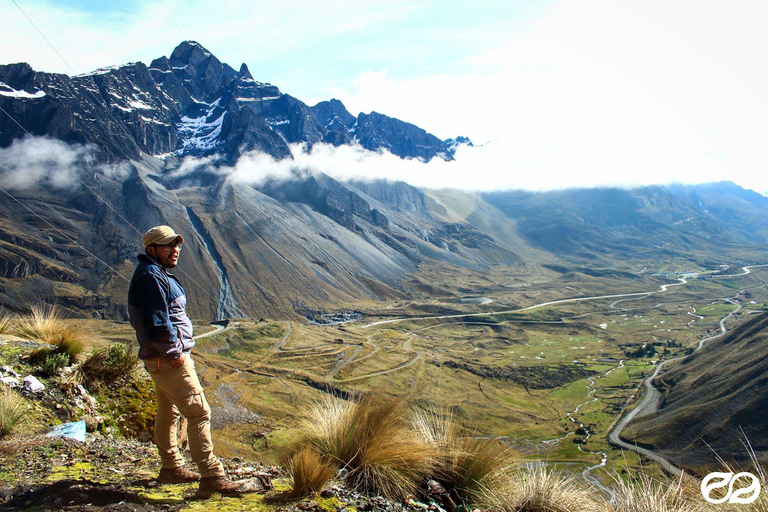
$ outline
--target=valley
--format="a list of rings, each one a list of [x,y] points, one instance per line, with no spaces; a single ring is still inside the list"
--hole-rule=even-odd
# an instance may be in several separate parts
[[[644,383],[661,362],[691,354],[703,340],[721,333],[721,323],[730,328],[766,309],[768,271],[761,265],[742,270],[726,266],[661,274],[643,268],[633,280],[576,275],[563,282],[540,270],[511,287],[508,268],[494,268],[483,274],[467,271],[454,274],[468,295],[491,298],[493,302],[472,305],[460,302],[461,295],[385,303],[377,302],[354,304],[364,319],[331,325],[310,325],[303,321],[231,320],[225,330],[198,339],[201,374],[215,412],[217,442],[228,456],[253,455],[274,461],[302,422],[301,412],[327,392],[345,398],[371,389],[406,396],[419,408],[451,416],[466,427],[467,435],[501,437],[523,460],[546,461],[608,484],[615,472],[652,463],[648,456],[627,450],[630,439],[622,440],[624,451],[617,446],[617,430],[609,443],[608,436],[620,416],[632,410],[648,392]],[[426,267],[422,275],[434,274],[436,268]],[[252,414],[244,418],[241,408]]]

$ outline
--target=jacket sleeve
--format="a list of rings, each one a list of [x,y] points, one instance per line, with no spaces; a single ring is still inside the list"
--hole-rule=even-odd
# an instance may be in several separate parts
[[[180,357],[183,349],[181,341],[172,324],[168,308],[169,285],[160,277],[147,272],[138,280],[135,294],[142,317],[147,336],[162,357],[168,360],[174,360]]]

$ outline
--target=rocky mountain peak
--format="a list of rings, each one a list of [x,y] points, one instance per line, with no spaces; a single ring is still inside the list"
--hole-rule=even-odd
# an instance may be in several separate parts
[[[34,77],[35,73],[34,69],[27,63],[16,63],[3,66],[1,66],[3,79],[0,81],[15,90],[19,90],[23,89],[25,85],[31,82]]]
[[[20,124],[33,128],[33,133],[84,143],[95,143],[99,149],[98,159],[104,161],[134,160],[142,155],[158,156],[224,154],[226,163],[233,164],[244,151],[258,150],[280,159],[292,155],[287,144],[327,142],[336,145],[356,143],[375,151],[385,149],[402,158],[451,158],[451,149],[442,141],[414,125],[378,114],[362,115],[366,128],[359,130],[360,119],[351,114],[337,98],[311,108],[299,100],[280,92],[277,87],[255,80],[246,64],[241,64],[239,72],[217,58],[197,41],[184,41],[175,48],[170,56],[154,59],[148,67],[141,62],[104,68],[74,77],[34,71],[28,64],[0,65],[0,105],[17,113]],[[25,135],[9,119],[0,119],[0,148]]]
[[[170,60],[173,66],[177,67],[191,64],[196,67],[201,63],[212,58],[218,61],[210,52],[197,42],[193,41],[184,41],[175,48],[171,55]]]
[[[241,79],[248,79],[253,80],[253,77],[250,72],[246,64],[247,63],[242,63],[241,68],[240,66],[239,74]]]

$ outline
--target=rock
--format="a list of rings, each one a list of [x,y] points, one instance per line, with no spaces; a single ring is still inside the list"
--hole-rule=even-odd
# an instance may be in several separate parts
[[[34,376],[30,375],[23,379],[23,391],[27,393],[35,394],[40,392],[44,390],[45,386]]]
[[[18,387],[20,383],[18,379],[11,376],[7,376],[9,377],[4,377],[0,378],[0,382],[4,384],[8,385],[13,388]]]
[[[103,419],[99,416],[87,415],[83,417],[83,421],[85,421],[86,428],[86,432],[92,433],[98,430],[99,425],[103,423]]]
[[[266,473],[258,473],[252,478],[240,480],[234,482],[238,487],[241,492],[248,493],[254,492],[259,493],[264,493],[270,490],[274,489],[270,476]]]
[[[9,366],[4,366],[0,367],[0,373],[4,376],[9,376],[18,379],[20,376]]]

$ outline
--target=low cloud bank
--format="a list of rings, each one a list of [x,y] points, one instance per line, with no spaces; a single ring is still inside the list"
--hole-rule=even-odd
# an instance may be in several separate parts
[[[54,138],[45,137],[27,137],[15,140],[8,148],[0,148],[0,186],[9,191],[22,191],[38,186],[55,190],[70,190],[81,186],[81,180],[85,181],[89,173],[98,172],[111,179],[121,179],[126,177],[132,168],[126,161],[116,164],[95,164],[96,147],[92,145],[69,144]]]
[[[404,181],[414,186],[433,189],[450,188],[474,191],[483,191],[516,189],[534,191],[545,191],[575,188],[612,187],[629,188],[647,185],[663,185],[673,183],[701,183],[723,179],[699,166],[694,172],[671,174],[662,161],[639,169],[638,162],[628,162],[624,168],[617,168],[615,172],[605,172],[602,164],[561,173],[563,162],[553,163],[559,159],[558,154],[548,155],[552,168],[545,162],[534,162],[516,154],[515,147],[496,140],[475,147],[461,146],[457,149],[454,161],[445,161],[437,157],[427,162],[416,159],[402,159],[386,151],[373,152],[356,145],[335,147],[327,144],[316,144],[309,150],[303,145],[292,145],[293,160],[277,161],[268,155],[254,152],[244,154],[234,167],[217,169],[220,173],[227,175],[232,182],[258,185],[269,179],[280,180],[288,179],[300,172],[321,172],[341,181],[386,179],[392,181]]]
[[[546,191],[573,188],[617,187],[624,188],[675,183],[695,184],[725,179],[717,169],[708,169],[705,164],[681,166],[676,174],[669,172],[670,162],[654,162],[647,156],[637,159],[628,157],[625,165],[615,164],[616,172],[607,172],[599,154],[594,157],[595,165],[573,166],[568,173],[561,170],[569,166],[557,152],[530,161],[512,145],[499,139],[475,147],[458,146],[454,162],[435,158],[428,162],[417,159],[402,159],[386,151],[373,152],[356,145],[333,146],[318,143],[309,148],[303,144],[291,144],[293,159],[276,160],[268,154],[254,151],[243,154],[234,166],[222,166],[219,155],[185,158],[168,176],[174,178],[183,178],[201,171],[216,174],[237,184],[260,185],[269,180],[288,180],[307,173],[324,173],[340,181],[357,180],[376,180],[403,181],[417,187],[433,189],[449,188],[475,191],[510,190]],[[70,144],[48,137],[28,138],[15,140],[10,147],[0,149],[0,186],[8,191],[23,190],[36,186],[57,190],[75,189],[81,186],[80,179],[87,183],[94,172],[116,180],[127,178],[133,166],[128,162],[107,165],[95,163],[96,146],[90,145]],[[744,187],[764,192],[758,184],[730,177]]]

